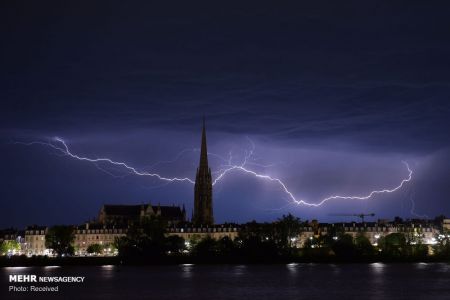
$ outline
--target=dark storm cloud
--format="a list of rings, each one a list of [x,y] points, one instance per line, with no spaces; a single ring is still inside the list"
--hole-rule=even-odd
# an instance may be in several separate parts
[[[240,6],[184,3],[173,5],[157,5],[149,2],[138,5],[112,1],[104,2],[24,3],[17,1],[2,4],[0,33],[2,40],[0,62],[1,142],[40,140],[55,136],[64,137],[77,152],[93,156],[106,155],[141,166],[169,159],[185,147],[198,147],[199,119],[206,114],[210,148],[226,156],[229,150],[249,147],[244,137],[248,135],[254,140],[262,160],[268,163],[291,159],[267,171],[286,179],[297,193],[313,199],[336,192],[360,192],[397,181],[404,176],[401,159],[416,161],[418,166],[432,160],[428,171],[441,163],[440,174],[444,175],[448,164],[441,153],[448,153],[450,74],[448,5],[428,5],[419,1],[395,2],[325,2],[275,5],[269,2],[247,3]],[[191,202],[190,186],[144,189],[150,183],[129,177],[119,183],[93,167],[50,155],[46,149],[31,149],[2,144],[4,163],[1,176],[11,186],[2,192],[2,202],[12,203],[13,198],[43,213],[38,222],[50,219],[45,207],[59,205],[59,213],[66,208],[78,210],[71,223],[94,214],[102,202],[140,202],[150,198],[164,202]],[[286,200],[276,187],[228,179],[226,188],[217,186],[218,221],[233,218],[243,221],[253,217],[265,219],[264,207],[274,207]],[[433,182],[422,179],[416,195],[424,196],[426,191],[439,207],[444,207],[445,185],[433,190]],[[185,162],[158,170],[172,174],[190,174],[198,158],[190,153]],[[384,198],[377,211],[408,214]],[[356,186],[354,175],[364,167],[374,171]],[[13,217],[2,223],[22,223],[34,217]],[[243,203],[248,206],[237,215],[230,210]],[[261,190],[272,189],[273,194],[265,198]],[[305,208],[305,218],[318,213]],[[53,215],[51,219],[62,222],[64,218]],[[261,199],[264,205],[255,204],[254,198]],[[336,159],[346,161],[346,165],[335,163]],[[438,213],[438,209],[431,209],[428,214]],[[6,209],[13,210],[13,204],[7,204]],[[387,169],[393,178],[384,176]]]

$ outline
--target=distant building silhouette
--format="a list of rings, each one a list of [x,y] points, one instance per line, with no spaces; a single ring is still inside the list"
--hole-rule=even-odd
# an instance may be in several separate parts
[[[203,118],[203,124],[201,145],[200,160],[199,167],[197,168],[195,184],[194,199],[194,211],[193,218],[192,222],[197,225],[213,225],[214,223],[213,211],[212,194],[212,182],[211,171],[208,165],[208,158],[206,136],[205,120]]]
[[[103,205],[99,213],[98,222],[102,224],[106,224],[127,225],[139,223],[142,217],[159,216],[169,223],[169,225],[174,225],[180,222],[184,222],[186,218],[185,209],[177,206],[160,206],[162,205],[153,206],[149,204],[144,204],[140,205]]]

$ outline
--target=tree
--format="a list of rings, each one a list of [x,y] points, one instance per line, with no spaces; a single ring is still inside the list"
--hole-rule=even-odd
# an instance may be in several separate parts
[[[20,250],[20,245],[17,241],[13,240],[7,240],[0,243],[0,255],[5,255],[11,252],[21,251]]]
[[[265,223],[257,223],[257,222],[253,220],[253,221],[248,223],[243,226],[239,232],[239,239],[243,241],[254,237],[260,240],[261,241],[274,240],[274,226],[273,224]]]
[[[278,219],[275,225],[275,234],[274,232],[275,241],[279,248],[291,252],[291,250],[296,244],[297,239],[301,232],[302,224],[299,218],[295,217],[290,213],[287,215],[283,215],[282,218]]]
[[[397,216],[394,217],[394,221],[393,223],[397,225],[399,224],[403,224],[403,219],[401,217]]]
[[[217,241],[209,236],[207,236],[196,244],[192,251],[193,254],[198,257],[203,259],[207,259],[212,258],[216,256],[218,252],[217,245]]]
[[[245,239],[235,239],[236,250],[239,255],[250,261],[261,262],[263,261],[272,262],[279,257],[279,252],[276,244],[273,239],[267,238],[262,239],[258,236],[250,236]]]
[[[317,248],[319,247],[319,243],[317,238],[313,237],[310,237],[306,239],[304,243],[303,248],[308,250],[310,249]]]
[[[74,248],[72,244],[75,238],[75,234],[74,227],[70,226],[65,226],[59,225],[61,226],[54,226],[49,229],[46,235],[46,247],[52,249],[56,252],[58,256],[67,255],[72,255],[74,252]]]
[[[166,251],[170,252],[171,253],[179,253],[184,252],[182,251],[186,249],[185,241],[184,238],[181,237],[177,235],[173,235],[166,238],[165,247]]]
[[[2,241],[4,242],[0,243],[0,255],[6,255],[8,251],[7,248],[7,246],[6,241]]]
[[[369,239],[364,235],[362,234],[358,234],[354,240],[356,252],[359,256],[368,257],[372,256],[375,254],[375,250]]]
[[[116,243],[114,242],[112,243],[103,245],[103,254],[115,254],[118,249],[117,250]]]
[[[406,243],[406,239],[404,234],[402,233],[392,233],[388,235],[379,239],[379,245],[382,251],[383,255],[392,256],[400,256],[405,253]]]
[[[192,250],[202,239],[200,235],[198,234],[192,234],[190,239],[187,242],[187,247],[186,247],[188,251]]]
[[[226,257],[233,256],[231,255],[235,254],[236,249],[236,245],[235,244],[228,236],[224,236],[224,237],[218,240],[217,243],[217,249],[220,255]]]
[[[137,253],[137,245],[128,236],[125,236],[121,237],[116,237],[114,243],[114,247],[117,248],[119,255],[120,256],[124,257],[131,256]]]
[[[140,229],[142,230],[142,237],[150,239],[153,242],[157,243],[161,245],[164,243],[166,230],[167,226],[167,222],[159,216],[152,216],[143,218],[140,225]]]
[[[345,230],[343,226],[335,225],[332,226],[332,227],[328,229],[328,234],[324,235],[320,235],[317,242],[319,248],[326,247],[327,247],[331,248],[335,242],[345,234]]]
[[[156,260],[165,253],[166,241],[165,234],[168,223],[159,216],[144,217],[139,224],[136,224],[128,229],[127,236],[116,240],[114,245],[117,247],[120,256],[136,259],[144,257]]]
[[[98,244],[92,244],[90,245],[89,245],[86,251],[91,254],[100,254],[102,253],[103,249],[102,245]]]
[[[348,234],[343,234],[345,235],[340,236],[338,240],[332,245],[332,249],[336,255],[338,257],[346,259],[352,258],[355,254],[356,252],[356,248],[353,242],[353,238],[352,236]]]
[[[437,234],[435,237],[436,243],[433,248],[434,252],[435,255],[442,258],[450,258],[450,231],[448,230],[443,230],[441,234]]]
[[[405,254],[416,258],[424,258],[427,256],[428,252],[428,248],[423,242],[423,233],[421,229],[419,228],[415,228],[414,231],[409,231],[404,234],[405,236],[406,241]]]
[[[435,217],[433,221],[434,225],[440,228],[442,226],[444,218],[445,220],[446,218],[446,216],[444,215],[439,215]]]

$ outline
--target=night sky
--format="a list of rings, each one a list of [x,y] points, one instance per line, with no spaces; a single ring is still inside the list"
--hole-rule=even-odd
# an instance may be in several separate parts
[[[248,2],[243,6],[214,1],[207,3],[171,2],[164,7],[145,2],[138,5],[123,1],[57,1],[3,1],[0,5],[0,160],[0,227],[81,223],[96,216],[102,204],[139,204],[186,205],[189,215],[193,205],[193,185],[185,182],[168,184],[154,178],[128,174],[125,169],[104,163],[95,164],[70,158],[46,145],[26,146],[15,142],[50,142],[56,136],[64,139],[74,154],[91,158],[107,157],[146,171],[159,173],[165,177],[194,177],[199,158],[202,116],[206,116],[208,151],[217,154],[209,157],[212,172],[217,172],[231,154],[233,164],[240,164],[255,144],[254,152],[246,168],[281,179],[296,198],[315,203],[330,195],[367,195],[372,190],[396,187],[409,174],[402,161],[407,161],[413,171],[413,178],[395,193],[377,195],[368,200],[337,200],[328,202],[319,208],[293,205],[278,184],[237,171],[228,173],[213,189],[216,222],[272,221],[288,211],[303,219],[328,221],[355,220],[329,215],[339,213],[376,213],[376,218],[450,216],[450,36],[449,5],[417,1],[296,1],[296,5],[277,2]]]

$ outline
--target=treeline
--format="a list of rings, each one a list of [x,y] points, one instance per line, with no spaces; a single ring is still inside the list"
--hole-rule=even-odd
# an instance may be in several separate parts
[[[289,214],[272,223],[263,223],[251,222],[242,226],[238,237],[233,240],[227,237],[218,240],[208,237],[201,239],[195,236],[188,241],[178,236],[165,236],[166,225],[160,218],[148,218],[138,227],[130,229],[128,235],[116,241],[116,245],[120,257],[124,262],[139,263],[145,262],[156,263],[167,262],[218,263],[272,263],[292,261],[302,262],[309,261],[340,261],[344,262],[385,261],[414,261],[437,260],[450,260],[450,237],[449,233],[436,236],[436,244],[430,248],[423,243],[420,234],[393,233],[379,238],[376,246],[372,245],[368,238],[361,233],[354,238],[340,229],[331,229],[328,234],[309,238],[299,247],[298,238],[306,224],[299,219]],[[430,249],[433,254],[430,257]]]
[[[273,223],[259,224],[255,222],[247,224],[239,233],[239,237],[232,241],[228,236],[218,240],[208,237],[202,239],[195,235],[188,242],[176,235],[167,236],[165,231],[167,227],[165,223],[158,217],[147,218],[137,227],[130,229],[126,237],[121,238],[116,241],[116,246],[122,259],[128,262],[138,262],[147,261],[154,262],[169,261],[214,262],[280,262],[296,255],[297,250],[294,246],[296,238],[301,231],[302,224],[298,218],[288,215]]]
[[[423,244],[421,233],[393,233],[379,238],[376,245],[372,245],[368,238],[361,233],[355,237],[344,232],[342,227],[331,227],[326,235],[311,236],[301,243],[298,239],[303,229],[310,225],[289,214],[272,223],[258,223],[254,221],[240,226],[239,236],[232,241],[228,236],[217,240],[210,237],[202,238],[195,235],[188,241],[179,236],[173,235],[167,235],[167,225],[164,220],[156,216],[144,218],[140,224],[129,228],[126,236],[118,239],[111,245],[103,246],[95,244],[88,247],[87,252],[100,255],[117,253],[119,261],[123,263],[263,263],[321,261],[325,262],[332,261],[354,262],[361,261],[450,261],[450,233],[442,233],[436,236],[432,246]],[[49,229],[46,238],[46,247],[52,249],[59,256],[70,256],[74,254],[74,228],[70,226],[54,226]],[[9,244],[7,248],[18,247]],[[8,252],[4,246],[1,252]]]
[[[7,240],[0,242],[0,255],[13,255],[21,249],[20,245],[17,241],[13,240]]]

